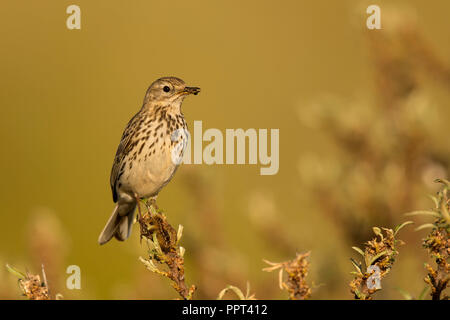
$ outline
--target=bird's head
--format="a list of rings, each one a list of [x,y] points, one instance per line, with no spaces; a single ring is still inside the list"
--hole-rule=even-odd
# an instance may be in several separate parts
[[[200,88],[196,87],[188,87],[183,80],[175,77],[164,77],[159,79],[152,83],[148,89],[144,101],[144,105],[149,103],[153,104],[164,105],[181,104],[181,103],[187,95],[193,94],[196,95],[200,92]]]

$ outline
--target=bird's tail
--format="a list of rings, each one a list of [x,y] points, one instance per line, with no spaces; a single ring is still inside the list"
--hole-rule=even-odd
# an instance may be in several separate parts
[[[132,227],[134,220],[134,215],[136,204],[128,204],[117,204],[109,219],[100,235],[98,239],[99,244],[102,245],[108,242],[113,236],[120,241],[124,241],[130,236]]]

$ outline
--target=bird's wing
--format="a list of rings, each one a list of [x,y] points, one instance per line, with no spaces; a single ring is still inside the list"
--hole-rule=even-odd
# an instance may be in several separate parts
[[[111,172],[110,181],[113,197],[114,202],[118,201],[117,200],[116,183],[120,176],[121,169],[125,157],[128,153],[133,142],[133,138],[136,134],[138,127],[138,123],[142,117],[139,111],[128,123],[124,131],[116,153],[113,165]]]

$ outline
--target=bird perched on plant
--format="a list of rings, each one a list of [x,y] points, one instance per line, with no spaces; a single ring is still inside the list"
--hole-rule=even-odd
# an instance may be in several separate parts
[[[152,83],[146,93],[142,108],[129,122],[123,134],[115,156],[110,178],[113,200],[117,203],[106,225],[100,235],[98,241],[101,245],[107,242],[113,237],[123,242],[130,236],[136,208],[139,204],[139,199],[155,198],[163,187],[170,181],[180,163],[187,140],[187,125],[181,110],[181,106],[185,97],[190,94],[196,95],[200,92],[200,88],[186,86],[184,81],[175,77],[163,77]]]

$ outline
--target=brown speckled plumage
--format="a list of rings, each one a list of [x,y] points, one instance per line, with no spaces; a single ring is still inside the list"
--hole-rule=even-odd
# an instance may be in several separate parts
[[[155,81],[147,90],[142,108],[127,124],[118,147],[111,172],[110,181],[114,202],[118,202],[98,240],[101,245],[107,242],[114,236],[123,241],[129,237],[134,217],[134,213],[138,199],[156,197],[159,192],[171,179],[179,164],[178,160],[182,157],[187,137],[187,125],[181,110],[181,105],[186,95],[199,93],[200,89],[195,87],[186,87],[183,80],[173,77],[165,77]]]

